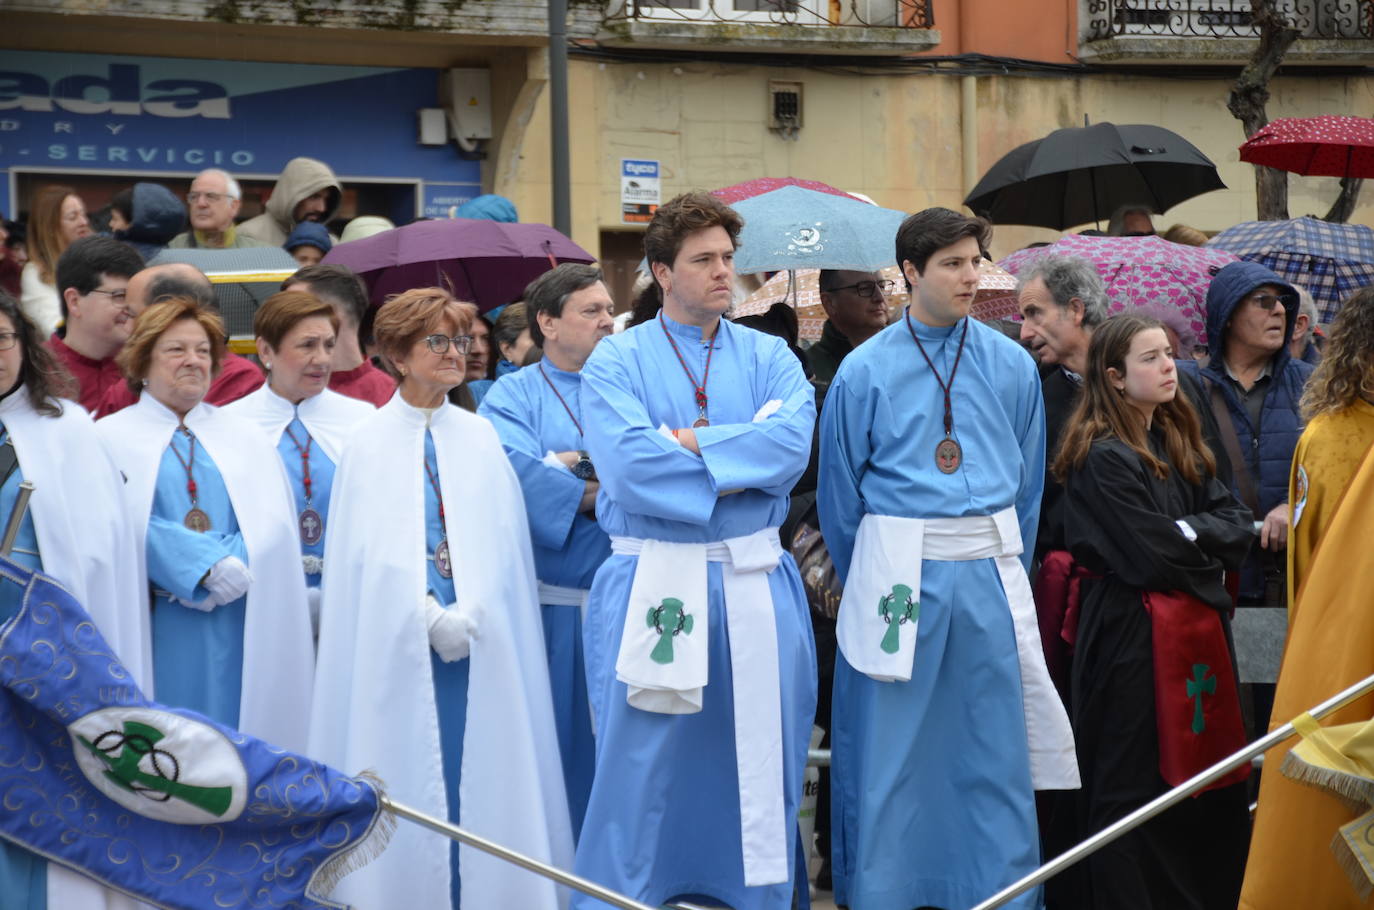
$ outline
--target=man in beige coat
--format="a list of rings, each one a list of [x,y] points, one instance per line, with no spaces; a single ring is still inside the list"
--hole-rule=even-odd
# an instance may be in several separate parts
[[[328,165],[315,159],[299,157],[288,162],[279,177],[266,204],[266,211],[238,226],[238,233],[273,246],[282,246],[297,223],[310,220],[325,225],[338,209],[342,195],[341,186]]]

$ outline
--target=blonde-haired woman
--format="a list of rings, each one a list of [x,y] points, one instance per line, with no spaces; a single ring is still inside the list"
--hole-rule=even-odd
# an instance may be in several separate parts
[[[47,186],[38,191],[31,205],[27,237],[29,260],[23,269],[21,277],[21,307],[45,340],[55,331],[61,319],[60,296],[55,284],[58,258],[74,241],[92,233],[84,203],[73,188],[63,186]]]
[[[1288,636],[1274,700],[1273,723],[1282,723],[1374,672],[1374,614],[1368,608],[1368,592],[1374,584],[1374,562],[1369,557],[1370,503],[1374,501],[1374,287],[1365,287],[1346,300],[1329,329],[1324,356],[1306,385],[1301,405],[1308,424],[1296,447],[1290,480],[1289,607]],[[1362,814],[1336,798],[1277,774],[1293,740],[1267,754],[1241,906],[1252,910],[1303,906],[1337,910],[1369,906],[1352,887],[1330,846],[1339,828]],[[1322,721],[1328,726],[1370,719],[1374,702],[1368,695]]]
[[[400,382],[393,400],[360,424],[345,447],[335,478],[325,568],[310,754],[339,768],[377,770],[398,800],[453,821],[517,850],[566,869],[571,862],[571,831],[558,751],[527,522],[520,488],[491,423],[448,403],[447,393],[462,382],[475,309],[438,288],[406,291],[379,308],[373,328],[386,367]],[[360,906],[421,907],[454,910],[463,907],[556,910],[560,898],[551,882],[405,825],[385,854],[344,880],[333,897]]]
[[[258,427],[202,401],[225,353],[225,333],[219,315],[188,297],[175,297],[152,305],[139,316],[118,360],[131,387],[142,390],[138,403],[96,423],[126,482],[126,500],[140,552],[140,584],[152,586],[152,660],[156,697],[168,705],[187,707],[277,745],[298,751],[305,749],[313,671],[311,632],[288,482],[275,450]]]

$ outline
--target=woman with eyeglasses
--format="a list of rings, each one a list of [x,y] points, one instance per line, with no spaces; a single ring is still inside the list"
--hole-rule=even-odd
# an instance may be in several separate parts
[[[123,483],[86,412],[64,399],[75,384],[42,341],[13,298],[0,291],[0,528],[5,527],[16,506],[20,482],[31,482],[35,489],[9,559],[21,567],[45,573],[59,581],[87,609],[104,639],[140,685],[149,682],[147,609],[135,574],[136,546],[123,505]],[[99,906],[105,892],[91,881],[0,840],[0,904],[20,910]],[[15,579],[0,580],[0,623],[7,621],[22,607],[26,589]]]
[[[212,378],[218,373],[226,348],[224,327],[218,314],[188,297],[170,297],[142,311],[118,359],[131,388],[142,393],[135,404],[99,421],[96,426],[126,479],[126,500],[140,553],[136,564],[143,590],[151,586],[152,658],[157,699],[164,703],[193,710],[279,746],[298,751],[305,749],[313,670],[311,630],[299,553],[297,521],[287,477],[273,446],[257,425],[203,402]]]
[[[61,319],[60,296],[56,287],[56,267],[62,253],[75,241],[93,233],[83,201],[72,188],[64,186],[46,186],[39,191],[31,204],[27,236],[29,260],[21,274],[22,293],[20,302],[22,310],[33,322],[43,341],[56,330]]]
[[[412,289],[384,303],[373,326],[385,367],[399,382],[398,394],[359,426],[345,448],[335,477],[319,633],[319,665],[309,754],[338,767],[376,769],[394,798],[564,869],[571,861],[571,832],[558,749],[525,509],[517,480],[491,424],[447,402],[447,394],[462,382],[476,309],[438,288]],[[396,831],[389,851],[343,880],[333,897],[360,906],[451,908],[465,907],[513,907],[555,910],[559,900],[553,884],[465,847],[460,848],[410,825]]]
[[[325,542],[333,475],[345,442],[355,426],[376,410],[370,404],[332,392],[328,387],[339,322],[335,307],[312,294],[299,291],[283,291],[269,297],[253,316],[258,358],[267,372],[267,382],[253,393],[225,407],[225,412],[255,422],[275,445],[291,483],[293,513],[297,516],[300,550],[312,621],[317,624]]]

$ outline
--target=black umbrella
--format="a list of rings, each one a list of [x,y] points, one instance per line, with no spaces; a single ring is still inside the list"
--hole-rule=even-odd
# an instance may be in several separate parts
[[[1180,202],[1209,191],[1225,188],[1213,163],[1186,139],[1162,127],[1140,124],[1117,125],[1103,122],[1084,127],[1059,129],[1041,139],[1017,147],[992,166],[965,200],[965,205],[996,223],[1040,226],[1061,229],[1106,218],[1122,205],[1139,204],[1161,213]]]

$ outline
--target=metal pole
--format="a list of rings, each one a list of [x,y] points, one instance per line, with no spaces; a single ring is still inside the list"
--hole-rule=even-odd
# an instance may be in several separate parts
[[[1238,752],[1205,770],[1114,823],[1000,892],[975,906],[972,910],[992,910],[1003,905],[1028,890],[1040,884],[1120,837],[1261,753],[1284,741],[1297,731],[1290,721]],[[1316,720],[1374,690],[1374,674],[1341,692],[1307,712]]]
[[[623,910],[657,910],[650,906],[610,890],[602,886],[517,852],[474,834],[448,822],[396,802],[384,796],[380,798],[381,806],[395,815],[420,825],[445,836],[483,851],[564,885],[585,893]]]
[[[570,193],[570,166],[567,74],[568,61],[566,25],[568,10],[567,0],[548,0],[549,72],[551,136],[552,194],[553,227],[565,235],[571,236]]]
[[[21,524],[28,507],[28,502],[34,491],[35,487],[30,481],[25,480],[20,483],[14,507],[7,521],[3,537],[0,541],[0,556],[9,557],[12,551]]]

